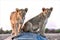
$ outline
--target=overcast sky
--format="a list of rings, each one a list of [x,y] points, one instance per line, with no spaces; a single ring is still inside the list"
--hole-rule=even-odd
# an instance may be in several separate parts
[[[53,10],[48,20],[48,22],[46,26],[46,28],[53,29],[60,29],[60,0],[0,0],[0,29],[2,26],[3,30],[10,30],[11,29],[10,18],[9,20],[11,12],[16,10],[14,9],[16,8],[20,8],[18,9],[24,8],[22,9],[27,8],[28,8],[28,13],[27,11],[25,22],[30,19],[42,12],[42,9],[43,7],[48,8],[53,7]]]

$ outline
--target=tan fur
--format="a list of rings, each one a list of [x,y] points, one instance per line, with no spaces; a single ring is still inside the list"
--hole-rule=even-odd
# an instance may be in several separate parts
[[[42,12],[40,14],[33,18],[29,20],[24,24],[23,31],[26,32],[31,32],[38,33],[42,35],[44,35],[45,31],[45,26],[49,17],[51,13],[53,8],[42,8]]]
[[[28,9],[27,8],[23,9],[20,9],[16,8],[16,11],[12,12],[10,16],[10,18],[12,29],[12,34],[17,35],[21,30],[21,28],[25,18],[25,14],[26,14]]]

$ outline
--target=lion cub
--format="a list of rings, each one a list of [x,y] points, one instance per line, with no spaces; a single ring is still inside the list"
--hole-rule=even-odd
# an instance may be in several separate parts
[[[12,29],[12,34],[17,35],[21,30],[21,28],[25,18],[25,16],[28,10],[28,8],[22,9],[20,9],[16,8],[16,11],[13,11],[10,16],[11,25]]]
[[[45,31],[45,27],[48,19],[53,9],[52,7],[50,8],[42,8],[42,12],[40,14],[33,18],[29,20],[24,24],[23,29],[24,32],[29,32],[38,33],[42,35],[44,35]]]

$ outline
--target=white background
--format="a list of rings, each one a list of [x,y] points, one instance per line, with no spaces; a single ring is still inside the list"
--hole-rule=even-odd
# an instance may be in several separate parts
[[[48,20],[48,22],[46,26],[46,28],[53,29],[60,29],[60,0],[0,0],[0,29],[2,26],[3,30],[10,30],[11,28],[10,19],[10,15],[12,11],[15,11],[15,8],[20,8],[18,9],[24,8],[22,9],[27,8],[28,8],[28,13],[27,11],[25,22],[30,19],[42,12],[42,9],[43,7],[48,8],[53,7],[53,10]]]

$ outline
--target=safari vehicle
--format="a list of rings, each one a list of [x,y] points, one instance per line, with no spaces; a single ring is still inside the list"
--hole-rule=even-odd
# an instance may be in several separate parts
[[[47,40],[47,38],[46,37],[35,33],[28,32],[24,32],[12,38],[12,40]]]

